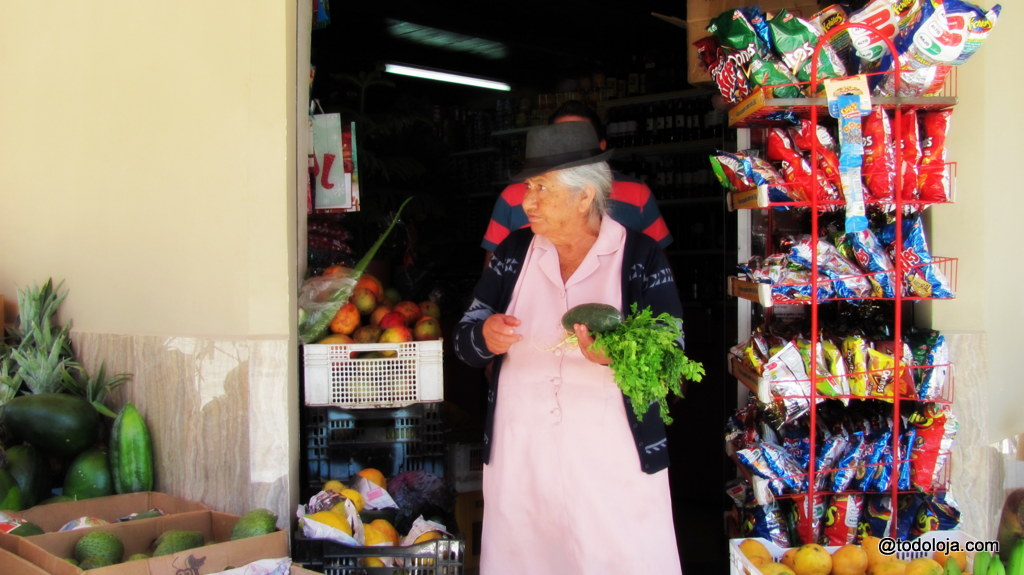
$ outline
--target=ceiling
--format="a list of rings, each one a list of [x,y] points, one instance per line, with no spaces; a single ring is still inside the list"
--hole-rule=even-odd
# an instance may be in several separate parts
[[[317,70],[313,96],[330,102],[330,77],[370,73],[386,60],[468,73],[509,82],[515,91],[554,91],[560,80],[602,71],[609,75],[650,54],[659,53],[663,57],[685,57],[685,30],[656,18],[652,12],[685,19],[685,3],[681,0],[597,1],[575,0],[556,1],[523,0],[500,7],[482,2],[384,0],[376,2],[332,2],[330,24],[312,32],[312,60]],[[442,47],[431,47],[392,36],[387,29],[397,21],[503,43],[507,56],[498,60]],[[405,80],[389,75],[400,89],[443,93],[447,97],[471,97],[467,89],[480,94],[480,88],[457,88],[423,80]]]

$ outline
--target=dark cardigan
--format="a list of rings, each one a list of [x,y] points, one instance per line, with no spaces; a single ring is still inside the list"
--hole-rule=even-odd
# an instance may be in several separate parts
[[[454,349],[457,356],[468,365],[480,368],[493,361],[489,386],[483,443],[483,459],[485,463],[489,461],[498,383],[503,356],[496,356],[487,349],[482,336],[484,319],[495,313],[502,313],[507,309],[526,254],[533,237],[532,229],[526,228],[513,232],[496,250],[474,291],[474,300],[454,330]],[[666,312],[676,317],[682,317],[682,308],[673,275],[663,251],[654,241],[641,233],[627,229],[622,274],[622,312],[628,313],[632,304],[637,303],[640,310],[650,306],[654,314]],[[641,421],[635,417],[629,398],[623,395],[626,411],[638,453],[640,468],[647,473],[654,473],[666,468],[669,463],[665,425],[661,421],[657,403],[652,403]]]

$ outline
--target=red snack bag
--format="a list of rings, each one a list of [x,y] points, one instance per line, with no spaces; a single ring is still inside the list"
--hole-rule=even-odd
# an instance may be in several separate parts
[[[785,129],[774,128],[769,131],[767,144],[766,155],[769,160],[780,162],[782,174],[786,181],[794,185],[790,189],[806,197],[806,190],[812,183],[812,171],[810,163],[794,145]],[[831,181],[826,178],[823,172],[819,170],[813,183],[819,202],[836,202],[842,197],[838,187]]]
[[[822,534],[822,524],[826,508],[827,496],[823,494],[815,494],[812,506],[807,494],[799,494],[792,497],[791,523],[801,544],[816,543]]]
[[[895,177],[895,156],[890,121],[888,115],[881,106],[874,106],[870,114],[863,118],[862,131],[864,142],[864,154],[862,168],[862,173],[865,186],[865,195],[867,199],[879,202],[891,201],[894,197]]]
[[[744,63],[750,58],[740,53],[731,53],[722,47],[717,37],[709,36],[698,40],[693,43],[697,50],[700,61],[707,69],[724,99],[731,103],[737,103],[750,94],[751,90],[747,77]]]
[[[789,133],[796,148],[809,152],[816,143],[817,165],[819,172],[837,191],[837,199],[841,199],[841,193],[842,187],[839,170],[839,159],[835,152],[835,141],[824,126],[813,126],[809,119],[801,119],[798,125],[789,129]]]
[[[946,142],[952,110],[942,110],[940,111],[922,113],[920,120],[922,130],[921,149],[921,156],[919,164],[918,194],[921,201],[938,202],[948,201],[950,196],[949,181],[946,171]]]
[[[901,160],[900,170],[902,175],[900,197],[905,201],[918,200],[918,180],[919,170],[918,165],[921,155],[921,150],[918,125],[918,117],[916,109],[902,112],[900,140]]]
[[[911,453],[911,482],[914,487],[926,491],[931,489],[935,478],[935,473],[940,457],[946,425],[947,416],[941,409],[938,404],[926,404],[922,411],[911,414],[908,421],[916,427],[916,438]]]
[[[864,497],[863,493],[846,493],[833,495],[824,513],[822,535],[819,543],[824,546],[841,546],[855,542]]]

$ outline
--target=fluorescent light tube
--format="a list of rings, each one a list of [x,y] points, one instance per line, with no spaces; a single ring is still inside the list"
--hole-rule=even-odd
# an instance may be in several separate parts
[[[472,86],[501,91],[510,91],[510,86],[506,83],[435,70],[392,63],[385,63],[385,72],[401,75]]]

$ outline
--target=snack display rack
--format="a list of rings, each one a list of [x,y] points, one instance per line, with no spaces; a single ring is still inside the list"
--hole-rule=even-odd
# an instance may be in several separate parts
[[[842,297],[827,288],[834,282],[848,280],[848,276],[838,278],[820,273],[824,268],[820,242],[810,241],[810,277],[805,284],[779,285],[735,277],[729,279],[728,294],[752,303],[751,324],[766,324],[781,305],[801,305],[809,318],[807,379],[796,383],[806,393],[783,396],[773,395],[763,375],[732,353],[728,358],[729,373],[754,394],[763,405],[793,399],[806,401],[809,406],[806,416],[809,429],[809,457],[803,474],[807,488],[791,496],[801,498],[804,506],[817,505],[818,497],[841,494],[819,488],[818,473],[843,471],[835,466],[817,470],[819,408],[824,399],[839,399],[848,402],[865,397],[857,395],[824,395],[819,391],[831,376],[818,371],[823,330],[831,316],[822,311],[834,301],[857,302],[876,298],[892,304],[888,320],[893,341],[886,343],[896,365],[886,373],[898,381],[918,370],[941,369],[949,374],[941,395],[927,400],[949,410],[953,400],[953,364],[944,362],[933,365],[914,364],[905,354],[904,335],[912,320],[912,308],[916,301],[954,298],[957,275],[957,259],[932,257],[927,262],[913,261],[900,248],[892,251],[892,270],[861,275],[862,280],[877,280],[882,273],[894,279],[893,293],[888,297]],[[842,209],[846,202],[822,201],[814,191],[818,179],[820,146],[817,138],[811,138],[809,178],[794,185],[807,185],[807,201],[772,201],[767,185],[729,192],[728,209],[757,211],[765,220],[766,253],[781,234],[774,229],[776,215],[791,210],[809,211],[809,238],[822,238],[824,230],[818,223],[823,211]],[[730,127],[754,131],[780,126],[786,117],[806,119],[815,127],[832,121],[825,97],[773,98],[769,86],[759,88],[729,111]],[[901,442],[906,423],[901,418],[901,407],[921,403],[916,396],[901,393],[895,383],[885,402],[891,403],[891,461],[884,463],[893,469],[891,485],[879,493],[891,495],[890,535],[896,538],[898,499],[916,491],[901,489],[895,479],[897,466],[910,463],[910,453]],[[928,96],[871,98],[871,106],[880,106],[892,116],[893,134],[902,134],[905,112],[948,110],[956,104],[956,74],[953,66],[940,93]],[[895,221],[894,246],[904,246],[904,216],[936,204],[953,202],[951,190],[944,201],[908,200],[901,197],[903,170],[895,170],[895,194],[885,202]],[[814,48],[810,83],[801,85],[809,95],[822,93],[823,83],[817,72],[822,47],[836,35],[855,27],[884,41],[891,54],[897,54],[893,42],[868,25],[847,22],[823,34]],[[916,293],[906,287],[908,275],[925,268],[941,274],[948,280],[951,294],[942,298]],[[950,462],[946,451],[944,465],[933,483],[931,493],[948,489]],[[731,545],[732,573],[758,573]],[[943,168],[951,183],[955,175],[955,164],[946,163]],[[903,72],[895,72],[893,82],[899,95]],[[902,149],[895,145],[895,166],[902,166]],[[730,452],[742,475],[750,479],[751,475]],[[860,376],[870,377],[872,372],[859,372]]]

